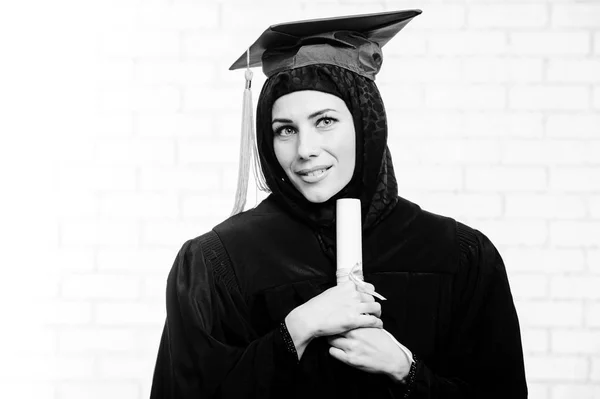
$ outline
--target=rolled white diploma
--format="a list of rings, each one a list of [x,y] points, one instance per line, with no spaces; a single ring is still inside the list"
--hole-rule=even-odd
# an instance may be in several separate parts
[[[376,292],[365,289],[362,285],[364,280],[362,269],[362,234],[361,205],[359,199],[349,198],[345,198],[336,200],[336,276],[338,285],[350,280],[355,283],[357,290],[370,294],[384,301],[386,299]],[[411,351],[397,341],[393,335],[385,330],[383,330],[397,345],[407,357],[408,361],[412,364],[413,358]]]

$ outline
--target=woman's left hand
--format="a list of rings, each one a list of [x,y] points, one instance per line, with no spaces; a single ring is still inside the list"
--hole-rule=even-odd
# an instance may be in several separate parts
[[[357,328],[340,335],[332,336],[327,340],[331,346],[329,352],[333,357],[342,362],[363,371],[370,373],[386,374],[396,381],[402,382],[407,375],[410,369],[411,361],[392,339],[383,329],[377,328]]]

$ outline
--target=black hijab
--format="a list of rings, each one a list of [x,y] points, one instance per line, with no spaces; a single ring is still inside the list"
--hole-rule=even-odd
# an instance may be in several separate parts
[[[258,101],[257,110],[257,142],[263,174],[276,202],[285,210],[315,229],[321,239],[325,239],[326,252],[330,251],[333,244],[335,229],[335,201],[340,198],[357,198],[361,200],[363,231],[369,231],[388,215],[397,203],[397,186],[390,153],[387,144],[387,124],[384,107],[379,91],[373,81],[343,68],[331,65],[317,64],[280,72],[272,76],[265,82]],[[275,100],[287,94],[304,90],[315,90],[335,95],[343,100],[352,115],[356,134],[356,159],[353,177],[347,186],[325,203],[311,203],[295,188],[281,167],[275,155],[273,143],[274,134],[271,127],[272,109]]]

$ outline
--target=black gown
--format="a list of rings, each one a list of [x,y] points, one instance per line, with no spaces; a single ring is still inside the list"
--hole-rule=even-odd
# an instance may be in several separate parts
[[[184,243],[167,278],[167,318],[158,354],[151,394],[151,399],[235,398],[403,398],[406,387],[385,376],[363,372],[341,363],[329,355],[326,337],[314,339],[307,347],[300,361],[286,347],[279,325],[290,311],[335,284],[335,263],[323,253],[316,235],[307,225],[292,218],[269,197],[256,208],[230,218],[213,229],[222,243],[210,242],[202,249],[197,238]],[[363,269],[365,278],[388,300],[381,302],[383,326],[420,359],[409,398],[527,398],[519,325],[502,259],[493,245],[483,234],[451,219],[424,211],[409,201],[400,198],[395,210],[371,231],[363,234]],[[230,258],[233,268],[223,267],[226,256]]]

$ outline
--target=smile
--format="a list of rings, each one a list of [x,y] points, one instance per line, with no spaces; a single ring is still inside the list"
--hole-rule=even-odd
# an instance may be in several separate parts
[[[309,169],[301,170],[295,173],[305,182],[308,183],[315,183],[323,179],[327,174],[327,173],[331,167],[320,166],[315,168]]]

